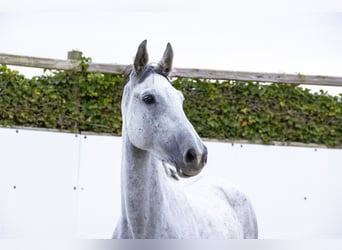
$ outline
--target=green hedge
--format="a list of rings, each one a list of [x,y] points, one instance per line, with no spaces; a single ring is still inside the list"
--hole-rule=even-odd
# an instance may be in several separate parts
[[[173,81],[176,88],[180,89],[185,96],[184,109],[190,120],[201,136],[208,138],[257,141],[268,143],[272,141],[312,143],[324,144],[330,147],[338,147],[342,145],[342,96],[331,96],[323,92],[312,94],[308,89],[304,89],[297,85],[281,83],[263,84],[244,81],[218,81],[178,78]],[[124,76],[99,73],[94,73],[67,71],[49,71],[41,76],[28,79],[18,72],[10,69],[5,65],[0,65],[0,126],[23,126],[49,128],[79,132],[86,131],[101,132],[121,135],[121,122],[120,103],[123,87],[127,80]],[[86,69],[87,59],[83,59],[83,68]]]

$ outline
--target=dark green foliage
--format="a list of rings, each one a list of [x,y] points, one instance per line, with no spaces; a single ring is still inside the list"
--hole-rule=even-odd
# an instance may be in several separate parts
[[[181,90],[185,96],[184,109],[189,119],[202,137],[222,139],[261,141],[266,144],[272,141],[312,143],[324,144],[330,147],[342,146],[342,102],[341,97],[327,95],[323,92],[313,94],[297,85],[281,83],[263,84],[244,81],[217,81],[179,78],[174,80],[175,87]],[[121,135],[121,113],[120,108],[122,91],[127,79],[120,75],[114,75],[99,73],[85,73],[89,59],[82,58],[81,65],[84,71],[51,71],[47,74],[29,79],[4,65],[0,66],[0,126],[26,126],[67,130],[75,132],[88,131],[109,133]]]
[[[312,143],[323,144],[333,147],[342,145],[342,102],[341,97],[327,95],[323,92],[312,94],[308,89],[304,89],[297,85],[283,83],[263,84],[244,81],[235,81],[215,82],[208,80],[184,79],[178,79],[173,82],[179,90],[181,89],[186,99],[184,106],[186,113],[195,127],[203,137],[222,139],[243,139],[251,141],[261,141],[266,144],[272,141]]]
[[[51,128],[76,132],[87,131],[121,134],[121,115],[120,106],[121,96],[125,82],[124,77],[117,75],[67,71],[51,71],[50,74],[27,79],[22,75],[3,65],[0,68],[0,125],[5,126],[25,126],[47,128]]]

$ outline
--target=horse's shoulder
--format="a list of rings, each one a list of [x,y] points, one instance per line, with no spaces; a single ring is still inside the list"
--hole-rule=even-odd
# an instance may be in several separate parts
[[[197,193],[207,194],[212,197],[214,196],[227,201],[232,208],[238,207],[245,206],[249,201],[248,197],[241,191],[233,185],[226,181],[221,178],[214,177],[210,176],[202,176],[194,181],[189,186],[191,189],[196,190]],[[211,199],[208,196],[207,199]]]
[[[251,201],[247,195],[232,184],[220,178],[209,177],[204,180],[205,185],[211,188],[214,192],[214,193],[218,194],[222,197],[224,197],[235,212],[243,228],[244,234],[244,238],[257,238],[258,234],[258,229],[257,222],[254,210]]]
[[[228,186],[230,187],[225,187],[223,188],[227,199],[230,204],[236,213],[243,228],[244,234],[244,238],[257,238],[258,236],[258,228],[256,216],[251,202],[248,196],[244,193],[238,189],[232,186]]]
[[[208,175],[209,176],[204,176],[196,181],[202,185],[215,190],[219,190],[221,192],[225,193],[226,196],[229,196],[229,199],[236,200],[234,199],[240,200],[241,198],[243,201],[246,197],[244,193],[238,189],[235,185],[224,179],[219,177],[215,177]]]

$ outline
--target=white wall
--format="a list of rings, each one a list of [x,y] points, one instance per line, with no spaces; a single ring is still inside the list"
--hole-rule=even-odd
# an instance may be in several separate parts
[[[27,131],[23,130],[17,131],[13,129],[0,129],[0,237],[46,236],[55,235],[65,237],[74,235],[76,227],[76,220],[74,219],[77,213],[77,191],[73,188],[77,186],[79,166],[79,139],[75,135],[69,134]]]
[[[72,238],[76,237],[87,238],[106,238],[110,237],[120,212],[120,175],[121,139],[117,137],[73,134],[11,129],[0,129],[0,237],[33,237]],[[219,176],[234,184],[250,196],[257,214],[261,238],[342,238],[342,177],[342,150],[333,149],[267,146],[257,145],[207,142],[209,153],[208,164],[203,172],[204,175]]]

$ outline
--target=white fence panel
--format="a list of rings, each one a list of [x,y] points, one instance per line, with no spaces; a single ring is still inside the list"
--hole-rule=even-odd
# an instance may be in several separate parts
[[[79,146],[79,139],[75,135],[69,134],[9,129],[0,129],[0,237],[75,237],[76,233],[77,193],[75,189],[77,185],[78,176],[79,156],[78,150]]]
[[[117,137],[101,136],[82,136],[80,149],[81,155],[80,164],[81,162],[80,180],[78,218],[78,237],[83,238],[111,238],[115,224],[119,217],[121,200],[120,193],[120,173],[121,151],[121,138]]]
[[[69,237],[92,238],[110,238],[120,212],[120,180],[121,138],[108,136],[82,135],[23,130],[7,129],[0,129],[0,237]],[[342,238],[342,159],[342,149],[332,149],[271,146],[206,142],[209,152],[208,164],[203,171],[203,175],[219,176],[234,184],[250,196],[257,214],[261,238]]]

